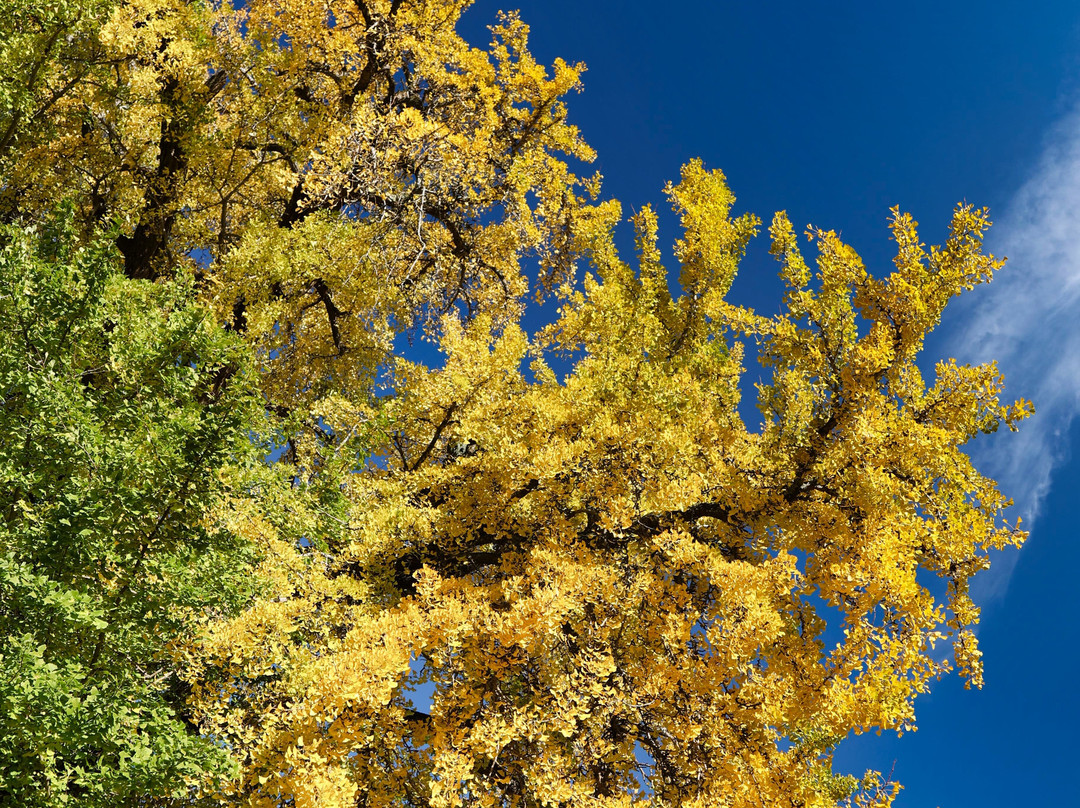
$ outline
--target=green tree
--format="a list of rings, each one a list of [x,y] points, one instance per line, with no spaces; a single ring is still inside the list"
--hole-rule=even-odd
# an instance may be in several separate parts
[[[227,770],[227,756],[185,719],[184,692],[169,663],[169,647],[204,611],[231,612],[250,589],[251,545],[204,518],[223,490],[220,469],[250,462],[256,449],[250,438],[261,412],[245,350],[193,298],[190,279],[181,277],[164,285],[126,279],[107,240],[76,249],[67,211],[38,231],[9,226],[0,231],[0,596],[0,804],[25,806],[157,804],[162,798],[187,796],[189,784]]]

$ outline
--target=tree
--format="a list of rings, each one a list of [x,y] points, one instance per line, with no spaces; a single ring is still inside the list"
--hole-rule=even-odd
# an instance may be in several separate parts
[[[623,805],[640,799],[643,779],[660,805],[888,804],[896,791],[870,772],[861,780],[831,772],[831,751],[848,733],[913,727],[913,699],[949,667],[931,649],[951,638],[957,667],[972,685],[982,684],[968,580],[987,563],[987,549],[1018,544],[1023,535],[998,521],[1006,501],[962,452],[968,439],[1025,417],[1029,404],[1001,405],[996,368],[939,363],[935,382],[926,385],[914,359],[947,301],[962,288],[988,280],[1000,263],[980,250],[986,212],[958,207],[943,247],[923,250],[910,217],[894,211],[895,272],[875,279],[833,232],[809,231],[819,252],[814,280],[783,212],[774,217],[769,234],[789,287],[784,314],[768,320],[724,300],[740,258],[759,224],[753,216],[730,217],[732,198],[721,175],[692,162],[667,193],[682,219],[680,295],[672,298],[656,245],[656,219],[648,208],[636,216],[639,270],[618,260],[610,238],[619,210],[577,238],[598,273],[566,294],[558,319],[536,338],[486,317],[441,320],[442,367],[398,361],[395,394],[380,405],[382,462],[343,481],[348,505],[339,526],[306,549],[266,526],[267,543],[279,543],[281,573],[269,600],[209,631],[190,675],[206,729],[243,751],[244,774],[229,796],[251,805]],[[774,381],[759,390],[762,430],[747,430],[738,414],[741,336],[754,337]],[[573,370],[560,382],[543,358],[552,350],[569,354]],[[433,684],[430,710],[410,701],[409,688]],[[942,601],[922,582],[928,572],[949,584]],[[371,421],[369,412],[332,425],[340,433]]]
[[[252,591],[253,546],[205,518],[209,508],[225,491],[219,473],[255,459],[250,434],[260,419],[252,369],[243,345],[217,325],[208,309],[193,300],[190,278],[159,285],[123,278],[108,243],[73,248],[70,215],[64,213],[38,232],[7,226],[0,234],[0,549],[0,804],[25,806],[158,804],[168,798],[187,798],[192,786],[230,771],[230,760],[211,739],[198,736],[185,703],[185,688],[169,658],[170,644],[190,636],[198,617],[234,612]]]
[[[987,212],[957,207],[943,246],[924,249],[910,216],[894,210],[895,270],[873,275],[834,232],[807,230],[819,253],[812,271],[783,212],[768,229],[788,290],[781,315],[766,319],[726,300],[738,263],[762,224],[751,214],[736,216],[724,176],[693,161],[667,193],[683,224],[676,279],[660,263],[655,213],[636,214],[637,268],[622,261],[613,245],[620,205],[598,200],[599,178],[579,180],[566,161],[592,157],[567,119],[562,97],[577,86],[582,66],[540,67],[528,53],[526,25],[505,15],[487,52],[470,48],[453,29],[466,4],[407,0],[255,0],[241,9],[176,0],[61,6],[25,0],[42,19],[19,96],[5,107],[0,214],[24,225],[42,220],[58,195],[73,194],[80,239],[112,220],[127,282],[186,289],[243,339],[254,356],[279,466],[217,475],[218,462],[198,462],[219,495],[192,499],[187,524],[213,525],[258,555],[256,571],[225,586],[239,613],[202,594],[161,661],[202,739],[229,753],[237,775],[204,781],[191,797],[252,806],[656,805],[889,805],[897,789],[872,772],[860,779],[832,771],[832,750],[851,733],[912,728],[915,697],[949,669],[934,645],[951,642],[956,669],[977,687],[982,680],[968,583],[993,549],[1021,543],[1024,534],[1002,519],[1008,502],[963,451],[974,435],[1015,424],[1031,411],[1026,401],[1003,405],[997,369],[941,362],[927,384],[916,358],[951,296],[991,277],[1002,263],[981,251]],[[753,338],[771,379],[757,390],[762,426],[747,427],[739,414],[743,345]],[[549,326],[529,334],[521,320],[529,289],[560,304]],[[436,340],[443,358],[425,364],[400,335]],[[214,369],[206,358],[176,372]],[[430,688],[430,704],[409,692]]]

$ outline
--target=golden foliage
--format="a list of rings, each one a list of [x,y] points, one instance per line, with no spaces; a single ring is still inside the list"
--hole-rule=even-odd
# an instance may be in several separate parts
[[[999,521],[1007,501],[972,466],[962,448],[975,434],[1014,424],[1031,410],[1026,402],[1003,406],[996,369],[940,363],[933,385],[924,384],[915,361],[925,335],[960,288],[987,280],[1001,263],[980,251],[985,212],[960,206],[944,247],[923,250],[910,217],[893,212],[898,266],[885,278],[874,278],[834,233],[809,231],[819,251],[813,278],[782,212],[771,225],[773,250],[790,285],[783,314],[767,319],[724,301],[738,262],[758,224],[752,216],[734,217],[723,176],[693,163],[668,193],[683,221],[681,294],[673,298],[656,247],[656,218],[648,208],[637,216],[639,270],[620,262],[610,241],[618,206],[608,205],[574,236],[596,268],[580,292],[567,288],[557,321],[536,336],[489,316],[442,318],[440,368],[397,360],[393,395],[382,401],[371,448],[380,460],[343,480],[345,513],[340,529],[306,550],[266,534],[284,569],[303,569],[239,619],[210,626],[192,675],[205,724],[244,755],[245,776],[225,799],[252,805],[665,805],[888,805],[897,790],[870,772],[861,780],[831,773],[834,744],[853,732],[914,727],[913,700],[950,667],[933,648],[951,638],[959,671],[977,686],[982,682],[967,581],[987,563],[987,549],[1019,544],[1023,535]],[[774,380],[758,389],[763,428],[749,431],[738,414],[741,338],[753,338]],[[572,369],[563,381],[548,367],[553,352],[571,357]],[[372,428],[373,415],[359,412],[333,429]],[[430,709],[409,699],[416,685],[433,687]],[[944,598],[937,596],[926,572],[948,583]]]
[[[832,749],[851,733],[914,727],[914,698],[951,667],[934,648],[951,642],[960,674],[981,685],[969,582],[994,548],[1019,545],[1024,535],[1001,519],[1008,502],[964,454],[969,439],[1030,414],[1030,403],[1003,404],[997,368],[938,363],[934,382],[924,382],[916,357],[952,295],[990,278],[1001,263],[980,250],[987,212],[959,206],[943,247],[924,248],[911,217],[894,209],[895,270],[875,276],[835,233],[809,229],[818,257],[808,264],[784,212],[768,228],[787,288],[782,314],[768,319],[726,300],[740,260],[761,224],[753,215],[736,216],[724,177],[693,161],[667,193],[682,222],[677,280],[661,264],[654,211],[634,215],[639,266],[625,264],[613,246],[619,204],[595,201],[600,179],[580,180],[565,161],[591,159],[561,100],[578,86],[582,65],[540,66],[527,51],[527,28],[514,14],[500,18],[487,51],[468,46],[454,30],[466,0],[251,0],[241,6],[181,0],[125,0],[98,14],[89,34],[66,17],[31,43],[44,70],[18,75],[28,90],[5,107],[0,216],[31,220],[73,194],[86,229],[115,220],[128,276],[150,278],[192,264],[205,299],[260,353],[263,392],[285,448],[281,467],[229,481],[234,495],[206,517],[261,547],[263,593],[237,618],[206,615],[203,635],[175,648],[201,730],[237,756],[242,773],[217,799],[246,806],[630,806],[889,805],[898,788],[871,772],[861,779],[832,774]],[[739,416],[744,344],[751,339],[769,374],[758,388],[761,428]],[[531,273],[537,295],[555,292],[559,314],[539,331],[522,324]],[[428,365],[394,347],[404,331],[436,338],[445,360]],[[410,692],[430,688],[430,706]],[[581,258],[594,273],[575,278]]]
[[[0,214],[32,219],[66,196],[77,199],[87,229],[114,219],[123,227],[118,243],[131,277],[156,277],[183,262],[195,263],[224,319],[247,333],[267,358],[266,393],[278,406],[306,405],[330,388],[363,395],[398,333],[456,306],[513,317],[528,286],[519,261],[528,254],[542,265],[540,289],[569,278],[573,259],[565,243],[569,222],[582,215],[580,193],[596,191],[598,179],[582,184],[562,157],[589,160],[593,154],[567,122],[563,96],[577,88],[583,67],[558,60],[549,70],[527,52],[527,27],[512,14],[500,18],[487,51],[470,47],[454,30],[467,1],[422,0],[252,0],[235,9],[230,4],[173,0],[130,0],[117,4],[91,37],[75,25],[100,9],[86,1],[73,21],[60,16],[34,41],[45,73],[33,72],[31,99],[17,98],[0,137],[20,148],[0,152],[4,180]],[[42,133],[30,123],[46,112],[51,125]]]

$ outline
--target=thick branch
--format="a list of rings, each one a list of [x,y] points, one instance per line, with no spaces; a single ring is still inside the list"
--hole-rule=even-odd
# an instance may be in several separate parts
[[[124,234],[117,239],[117,246],[124,257],[125,273],[129,278],[152,279],[159,277],[163,270],[163,261],[175,219],[179,183],[187,169],[188,159],[183,147],[182,139],[188,124],[188,116],[176,109],[174,114],[162,119],[157,167],[150,179],[146,195],[146,202],[139,222],[131,236]],[[227,82],[227,73],[218,71],[208,77],[199,103],[206,104],[220,92]],[[169,79],[162,92],[163,99],[170,108],[176,103],[180,87],[177,79]]]

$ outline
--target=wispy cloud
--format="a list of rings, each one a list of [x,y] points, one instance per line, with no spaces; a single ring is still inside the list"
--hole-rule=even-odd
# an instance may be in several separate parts
[[[1036,414],[1024,423],[1019,433],[1001,435],[975,448],[978,467],[999,481],[1003,491],[1015,500],[1014,515],[1021,516],[1028,530],[1036,524],[1056,467],[1067,458],[1069,426],[1080,410],[1080,112],[1078,108],[1051,132],[1035,172],[996,220],[987,243],[991,251],[1010,260],[993,283],[961,298],[946,336],[947,348],[958,360],[973,363],[996,359],[1005,376],[1007,397],[1025,397],[1035,402]],[[993,570],[978,584],[984,599],[1003,595],[1018,555],[1014,552],[995,557]]]

